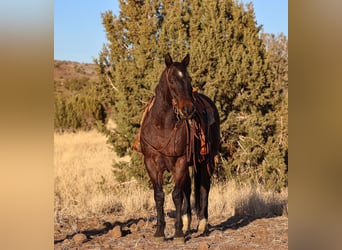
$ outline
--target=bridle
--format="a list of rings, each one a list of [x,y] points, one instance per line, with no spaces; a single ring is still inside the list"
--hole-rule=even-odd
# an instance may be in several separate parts
[[[169,75],[170,69],[172,65],[170,65],[170,67],[166,69],[166,76],[165,76],[168,88],[171,95],[171,100],[173,109],[176,116],[178,120],[180,120],[182,119],[182,115],[178,108],[178,104],[176,98],[175,99],[172,95],[170,84],[171,85],[170,81],[169,80]],[[193,115],[196,111],[195,106],[190,116],[188,117],[192,117]],[[185,118],[188,119],[190,118]]]

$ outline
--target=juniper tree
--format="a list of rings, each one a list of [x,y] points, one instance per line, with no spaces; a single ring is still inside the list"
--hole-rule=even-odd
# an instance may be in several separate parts
[[[266,146],[276,134],[277,123],[275,116],[276,107],[278,102],[270,63],[266,59],[266,50],[260,35],[260,29],[255,20],[253,6],[249,4],[245,6],[232,1],[193,1],[190,25],[190,40],[192,60],[191,65],[191,71],[196,86],[202,90],[214,100],[220,112],[222,137],[222,157],[227,175],[241,180],[247,179],[265,183],[273,182],[276,177],[265,174],[269,166],[270,151]],[[279,178],[284,175],[284,171],[278,171]]]
[[[269,184],[279,190],[282,185],[287,185],[288,171],[288,41],[286,36],[282,33],[276,36],[273,34],[262,34],[262,38],[266,47],[267,53],[267,60],[271,66],[273,83],[275,90],[274,98],[276,101],[276,108],[273,116],[275,120],[276,128],[275,136],[269,138],[266,147],[269,148],[269,160],[264,175],[269,176],[269,178],[274,181]],[[275,174],[276,171],[282,174]]]
[[[260,36],[261,27],[257,25],[252,4],[244,5],[235,1],[211,1],[207,0],[179,1],[162,0],[140,1],[120,1],[121,12],[117,18],[110,12],[103,13],[103,22],[107,33],[108,43],[101,52],[97,61],[99,71],[102,82],[112,87],[115,101],[113,117],[118,127],[110,136],[110,142],[119,155],[132,155],[131,147],[138,129],[142,111],[151,96],[164,67],[163,56],[168,52],[180,59],[189,51],[191,56],[189,71],[193,79],[193,85],[213,99],[220,112],[222,139],[221,157],[225,170],[225,176],[240,179],[252,180],[267,184],[279,181],[279,186],[283,186],[284,171],[278,167],[283,165],[282,153],[274,147],[279,130],[279,104],[284,99],[277,92],[275,81],[274,65],[268,60],[265,46]],[[125,172],[119,171],[126,179],[133,175],[144,179],[144,171],[138,156],[133,155],[133,160]],[[284,104],[284,111],[288,107]]]

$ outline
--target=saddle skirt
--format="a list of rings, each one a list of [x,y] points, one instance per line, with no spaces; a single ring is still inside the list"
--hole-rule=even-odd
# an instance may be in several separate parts
[[[201,144],[200,151],[201,155],[205,155],[205,154],[209,153],[209,147],[207,139],[209,136],[209,129],[211,125],[215,123],[214,112],[210,104],[203,96],[198,93],[196,89],[193,89],[194,106],[195,106],[197,114],[193,120],[198,123],[200,123],[196,126],[198,127],[198,132],[196,133],[197,137],[199,134],[199,139],[201,140]]]

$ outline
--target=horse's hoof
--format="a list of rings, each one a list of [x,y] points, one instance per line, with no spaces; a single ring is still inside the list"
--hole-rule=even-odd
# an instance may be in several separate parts
[[[174,237],[173,240],[174,243],[177,244],[184,244],[185,242],[185,238],[183,237]]]
[[[161,236],[163,237],[153,237],[153,241],[157,243],[160,243],[165,241],[165,237]]]

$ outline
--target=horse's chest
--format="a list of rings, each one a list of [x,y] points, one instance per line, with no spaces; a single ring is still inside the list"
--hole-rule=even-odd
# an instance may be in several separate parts
[[[158,134],[158,131],[155,135],[155,139],[156,141],[160,141],[161,145],[160,146],[168,144],[170,149],[176,151],[180,154],[184,151],[187,144],[186,139],[187,141],[187,137],[185,129],[181,128],[175,128],[171,130],[164,130],[162,128]]]
[[[180,156],[185,154],[188,142],[187,143],[188,137],[186,127],[182,124],[178,124],[178,126],[174,126],[170,128],[166,128],[161,124],[155,123],[152,129],[143,129],[142,135],[149,146],[152,150],[157,151],[162,154],[166,156]]]

